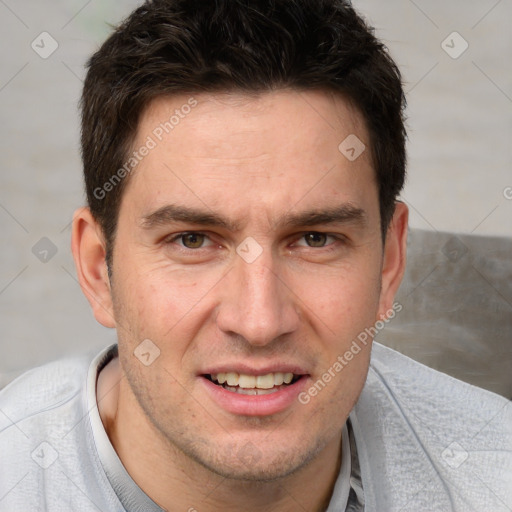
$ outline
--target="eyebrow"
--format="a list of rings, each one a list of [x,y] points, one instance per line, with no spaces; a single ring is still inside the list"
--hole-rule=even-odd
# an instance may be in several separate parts
[[[142,228],[149,230],[161,226],[177,222],[216,227],[221,227],[233,232],[239,231],[241,227],[239,223],[230,220],[212,211],[204,210],[181,205],[168,204],[142,217],[141,222]],[[331,224],[355,224],[364,227],[367,223],[367,216],[366,211],[349,203],[346,203],[338,206],[324,209],[317,209],[296,213],[286,213],[278,218],[276,225],[286,227],[302,227]]]
[[[147,215],[143,216],[141,224],[144,229],[152,229],[160,226],[178,222],[195,224],[222,227],[234,232],[239,228],[235,223],[213,212],[179,205],[168,204]]]
[[[291,214],[285,214],[279,222],[284,226],[289,226],[293,227],[302,226],[309,226],[331,224],[346,224],[350,223],[357,224],[363,227],[367,224],[367,216],[364,210],[347,203],[336,207],[319,210],[315,210]]]

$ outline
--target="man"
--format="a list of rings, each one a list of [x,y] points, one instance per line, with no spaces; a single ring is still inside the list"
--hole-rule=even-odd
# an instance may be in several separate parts
[[[0,394],[1,421],[0,510],[259,511],[511,510],[512,435],[510,406],[505,399],[442,375],[379,345],[371,339],[403,306],[393,301],[404,270],[408,208],[397,200],[405,175],[403,94],[398,70],[384,48],[349,4],[341,0],[239,1],[157,0],[145,3],[122,24],[91,59],[82,97],[82,149],[88,206],[75,212],[72,245],[79,281],[99,323],[117,330],[118,344],[93,357],[54,363],[26,373]]]

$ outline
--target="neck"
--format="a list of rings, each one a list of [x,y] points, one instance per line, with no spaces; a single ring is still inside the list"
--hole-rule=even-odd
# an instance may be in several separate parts
[[[243,510],[247,512],[258,512],[271,509],[276,512],[289,512],[301,509],[314,512],[326,511],[339,472],[341,460],[341,433],[321,450],[319,454],[305,466],[287,477],[266,482],[228,479],[214,473],[185,454],[166,439],[147,417],[132,392],[126,378],[122,378],[118,358],[108,364],[100,374],[97,389],[99,412],[107,434],[121,461],[131,477],[144,492],[161,507],[167,510],[181,510],[207,512]]]

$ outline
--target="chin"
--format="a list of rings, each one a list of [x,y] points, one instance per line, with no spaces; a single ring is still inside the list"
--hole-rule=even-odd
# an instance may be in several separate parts
[[[252,482],[267,482],[274,481],[285,478],[299,470],[304,464],[288,461],[282,461],[276,462],[273,460],[262,459],[260,462],[252,466],[248,466],[238,461],[232,464],[226,463],[218,463],[210,465],[203,464],[207,469],[224,478],[232,480]]]
[[[319,447],[304,450],[297,446],[290,446],[286,451],[276,452],[276,448],[268,445],[260,449],[250,441],[234,445],[232,444],[223,448],[218,445],[215,453],[210,450],[206,453],[197,446],[185,454],[208,470],[224,478],[233,480],[253,482],[268,482],[284,478],[298,471],[310,462],[320,451]]]

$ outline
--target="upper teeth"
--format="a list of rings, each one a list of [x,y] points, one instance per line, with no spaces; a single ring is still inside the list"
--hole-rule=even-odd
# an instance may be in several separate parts
[[[281,386],[283,383],[288,384],[293,380],[293,373],[282,373],[280,372],[267,374],[258,376],[234,373],[234,372],[211,374],[211,379],[221,384],[227,383],[228,386],[237,386],[248,389],[255,388],[266,389],[270,389],[275,386]]]

